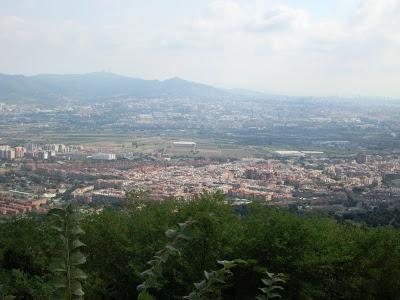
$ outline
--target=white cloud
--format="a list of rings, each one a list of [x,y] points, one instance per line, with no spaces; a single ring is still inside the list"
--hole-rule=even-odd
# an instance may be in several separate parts
[[[223,54],[216,63],[222,68],[232,70],[236,64],[235,72],[226,73],[226,82],[240,83],[243,76],[253,79],[253,87],[261,89],[291,90],[295,93],[357,93],[395,95],[400,96],[400,87],[394,86],[389,87],[381,81],[393,82],[394,72],[400,77],[400,70],[390,73],[386,79],[384,71],[400,64],[400,58],[395,55],[400,52],[400,0],[364,0],[354,12],[352,18],[345,22],[333,20],[318,21],[306,10],[284,5],[279,1],[269,1],[256,5],[245,5],[229,0],[220,0],[212,2],[206,15],[195,21],[179,34],[182,42],[192,51],[210,51],[210,55]],[[265,80],[257,78],[262,76]]]
[[[301,9],[292,8],[288,6],[279,5],[277,6],[273,6],[265,11],[262,18],[256,18],[250,23],[248,28],[251,29],[262,32],[279,31],[289,31],[291,30],[296,31],[307,30],[310,25],[310,18],[308,14],[305,10]]]
[[[348,20],[315,18],[312,11],[286,4],[284,0],[243,1],[237,0],[217,0],[209,2],[208,8],[191,20],[180,16],[172,25],[164,26],[162,20],[156,20],[151,28],[135,22],[134,15],[131,22],[117,22],[109,24],[90,24],[83,22],[63,20],[54,22],[23,19],[16,16],[0,16],[0,39],[1,45],[0,72],[81,72],[96,70],[110,66],[117,72],[150,78],[163,78],[176,75],[210,83],[300,94],[364,93],[400,96],[400,90],[395,78],[400,78],[400,0],[362,0],[359,7],[355,8]]]
[[[16,16],[0,16],[0,40],[11,39],[17,34],[19,34],[24,25],[24,19],[21,18]]]

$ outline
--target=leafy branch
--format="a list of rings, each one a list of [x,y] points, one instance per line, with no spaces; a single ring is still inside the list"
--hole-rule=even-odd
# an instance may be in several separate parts
[[[55,275],[52,283],[58,295],[57,299],[64,299],[68,300],[83,299],[84,294],[82,287],[81,282],[87,278],[86,274],[78,267],[86,262],[86,257],[82,254],[80,250],[85,244],[80,241],[78,237],[85,233],[79,225],[80,216],[70,204],[66,208],[57,208],[53,209],[48,213],[51,215],[54,224],[51,228],[56,232],[60,240],[60,247],[59,256],[54,258],[49,269]]]
[[[162,287],[162,282],[163,278],[162,274],[163,270],[163,267],[171,256],[175,256],[180,255],[180,248],[181,244],[185,241],[190,240],[190,238],[186,233],[189,227],[191,227],[196,221],[189,220],[178,224],[178,229],[169,229],[165,231],[165,236],[170,240],[164,247],[164,248],[156,252],[156,253],[151,260],[147,262],[151,267],[140,274],[146,278],[143,283],[137,286],[137,289],[140,293],[138,298],[144,298],[148,299],[151,297],[148,292],[149,289],[153,289],[158,290]]]
[[[283,274],[276,274],[265,271],[266,277],[261,279],[264,285],[265,286],[259,289],[264,293],[256,297],[257,300],[268,300],[272,299],[281,298],[280,291],[285,290],[282,286],[282,284],[286,282],[283,278]]]
[[[198,283],[194,283],[195,289],[189,295],[184,297],[184,299],[193,300],[218,299],[222,299],[222,289],[228,285],[227,281],[233,274],[231,269],[241,264],[246,264],[246,261],[239,259],[231,261],[223,260],[225,261],[218,261],[218,264],[222,265],[223,267],[217,270],[209,272],[204,271],[204,279]]]

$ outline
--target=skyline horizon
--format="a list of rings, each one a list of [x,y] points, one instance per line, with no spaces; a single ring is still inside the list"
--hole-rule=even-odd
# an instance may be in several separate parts
[[[349,94],[317,94],[312,92],[305,94],[295,94],[270,90],[259,90],[241,86],[224,86],[206,82],[202,82],[195,80],[193,80],[177,75],[165,78],[145,78],[141,76],[117,73],[110,70],[102,69],[97,71],[83,72],[59,73],[48,73],[44,72],[32,73],[5,73],[0,71],[0,75],[32,77],[44,75],[55,76],[67,76],[71,75],[80,76],[103,73],[137,80],[166,82],[165,81],[176,79],[192,83],[204,85],[214,88],[227,91],[232,90],[240,90],[257,93],[264,94],[267,96],[292,97],[294,98],[298,97],[303,98],[309,97],[314,98],[336,98],[343,99],[362,100],[357,98],[363,98],[371,100],[375,99],[393,101],[400,101],[400,97],[392,96],[375,95]]]
[[[96,70],[111,70],[115,73],[132,77],[139,76],[146,79],[179,77],[225,88],[236,87],[288,95],[356,95],[400,98],[398,79],[400,75],[400,37],[399,24],[400,0],[328,0],[321,3],[310,0],[204,0],[189,4],[181,0],[172,0],[167,3],[157,0],[142,2],[137,0],[97,1],[90,0],[78,1],[23,0],[19,1],[4,0],[0,5],[0,70],[5,73],[35,74],[40,73],[86,73]]]

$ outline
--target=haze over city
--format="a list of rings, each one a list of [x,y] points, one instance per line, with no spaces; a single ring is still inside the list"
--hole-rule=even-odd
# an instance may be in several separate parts
[[[240,0],[186,1],[181,0],[161,1],[98,0],[66,1],[5,0],[1,2],[0,19],[0,69],[2,73],[21,74],[56,73],[88,73],[102,70],[133,77],[148,79],[165,79],[177,76],[189,80],[227,88],[245,88],[265,92],[293,95],[378,96],[400,98],[398,79],[400,75],[400,18],[400,0],[342,0],[314,1],[286,0],[244,1]]]

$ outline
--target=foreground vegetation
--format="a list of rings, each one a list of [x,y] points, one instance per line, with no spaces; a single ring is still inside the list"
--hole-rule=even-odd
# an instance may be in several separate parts
[[[84,272],[82,287],[86,299],[136,299],[140,293],[142,299],[150,299],[150,295],[158,299],[212,299],[266,299],[261,288],[265,290],[271,279],[276,280],[285,290],[278,290],[284,299],[400,299],[400,231],[389,227],[372,228],[354,223],[337,224],[333,219],[315,216],[309,217],[299,217],[284,211],[255,204],[236,209],[224,203],[224,197],[220,194],[203,194],[197,199],[187,202],[172,200],[156,203],[131,197],[129,201],[119,208],[106,208],[95,213],[85,214],[79,222],[86,234],[80,234],[80,239],[86,246],[79,246],[86,259],[86,263],[79,266]],[[10,294],[19,299],[53,299],[56,291],[52,282],[54,275],[49,266],[60,251],[59,235],[50,216],[34,216],[26,218],[16,218],[0,224],[0,298]],[[283,274],[274,278],[272,273]]]

